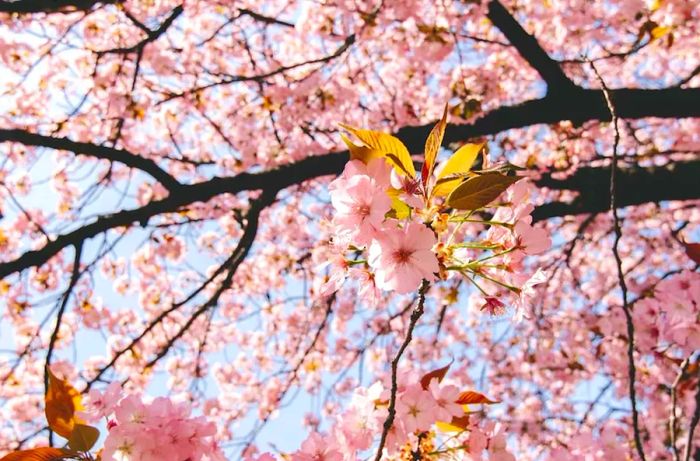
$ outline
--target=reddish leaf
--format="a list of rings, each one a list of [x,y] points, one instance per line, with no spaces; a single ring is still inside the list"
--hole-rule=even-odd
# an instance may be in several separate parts
[[[420,380],[421,385],[423,389],[427,390],[432,379],[437,378],[439,383],[444,378],[451,365],[451,363],[443,367],[432,371],[424,375]]]
[[[62,450],[57,448],[45,447],[31,449],[13,452],[1,458],[0,461],[55,461],[65,459],[66,453]]]
[[[696,264],[700,264],[700,243],[684,243],[684,248],[685,246],[686,253]]]
[[[447,114],[447,105],[446,103],[441,120],[433,127],[425,143],[424,156],[424,163],[422,168],[421,177],[424,188],[426,188],[428,180],[432,173],[437,155],[442,143],[446,126]]]
[[[499,403],[498,401],[494,401],[482,394],[474,391],[465,391],[460,394],[458,400],[454,403],[463,404],[492,404]]]

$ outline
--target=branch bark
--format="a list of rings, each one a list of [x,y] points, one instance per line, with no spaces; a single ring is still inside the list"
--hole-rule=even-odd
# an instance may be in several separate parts
[[[340,173],[349,156],[347,151],[316,156],[260,173],[242,173],[233,177],[217,178],[191,185],[181,185],[153,161],[125,151],[87,143],[78,143],[62,138],[53,138],[15,130],[1,130],[0,139],[67,150],[119,162],[146,172],[167,186],[171,192],[168,197],[136,209],[125,210],[104,216],[69,233],[61,235],[37,250],[30,251],[13,260],[0,264],[0,279],[27,268],[40,265],[65,248],[117,227],[129,226],[136,222],[145,223],[154,216],[175,211],[192,203],[206,201],[220,194],[256,190],[275,192],[311,179]],[[449,126],[444,139],[445,143],[460,142],[476,137],[539,124],[552,124],[568,120],[579,123],[590,120],[609,121],[611,117],[603,91],[562,84],[555,92],[549,91],[545,97],[495,109],[470,124]],[[700,168],[700,160],[656,168],[632,168],[619,170],[617,205],[624,206],[667,200],[700,199],[700,191],[695,184]],[[700,117],[700,88],[668,88],[657,90],[631,89],[609,90],[609,96],[614,101],[618,118],[632,119],[650,117],[667,118]],[[532,215],[535,220],[580,213],[598,213],[608,209],[609,197],[599,192],[609,189],[609,176],[606,168],[581,168],[568,178],[559,180],[548,174],[536,182],[539,186],[580,191],[582,195],[570,203],[554,202],[538,207]],[[521,54],[545,79],[551,87],[567,77],[553,68],[557,64],[549,58],[532,36],[528,35],[496,0],[492,0],[489,6],[493,22],[501,29]],[[420,152],[433,124],[402,128],[396,133],[412,152]],[[353,42],[352,35],[335,54],[342,52]]]
[[[696,179],[700,177],[700,160],[673,163],[663,166],[642,167],[635,166],[617,169],[616,206],[619,208],[647,203],[656,203],[668,200],[691,200],[700,198],[700,190]],[[537,221],[560,216],[604,212],[609,209],[610,197],[608,193],[610,185],[609,169],[602,167],[579,168],[572,176],[557,180],[551,173],[534,182],[539,186],[557,190],[569,190],[579,192],[579,196],[570,202],[550,202],[537,207],[533,213],[533,219]]]
[[[83,142],[77,142],[64,137],[57,137],[47,136],[20,129],[0,129],[0,142],[16,142],[27,146],[42,147],[58,150],[65,150],[80,155],[84,155],[120,163],[132,168],[140,170],[151,176],[169,190],[179,187],[180,183],[172,176],[164,170],[154,161],[122,149],[113,148],[106,146]]]
[[[517,50],[526,61],[537,71],[548,86],[548,93],[574,89],[575,85],[565,74],[557,62],[551,59],[541,47],[534,36],[528,34],[502,4],[496,0],[489,2],[487,16],[491,21],[504,35],[511,44],[515,46]]]
[[[91,9],[97,5],[106,4],[121,3],[122,0],[54,0],[48,1],[26,0],[19,0],[17,1],[0,1],[0,12],[16,13],[20,14],[37,13],[54,13],[58,12],[65,13],[77,11],[86,11]]]

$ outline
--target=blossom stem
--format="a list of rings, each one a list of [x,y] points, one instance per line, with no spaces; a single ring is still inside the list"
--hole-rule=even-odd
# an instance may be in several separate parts
[[[492,282],[507,289],[512,292],[519,294],[521,290],[511,285],[505,283],[483,273],[478,271],[476,271],[470,268],[465,268],[474,274]]]
[[[491,296],[474,280],[474,279],[463,272],[462,271],[462,275],[474,285],[485,297]]]
[[[453,241],[456,234],[461,227],[464,222],[465,221],[458,221],[458,223],[455,227],[451,233],[449,238],[447,242],[447,246],[450,246],[452,241]],[[469,218],[473,213],[471,210],[465,218]],[[450,217],[452,218],[448,218],[448,221],[453,220],[454,217]]]
[[[473,249],[494,250],[503,246],[499,244],[491,244],[475,242],[464,242],[456,244],[450,246],[457,248],[469,248]]]
[[[499,253],[495,253],[489,256],[483,258],[475,262],[480,263],[481,263],[490,259],[505,255],[515,250],[517,248],[515,247],[503,251]]]
[[[353,260],[347,260],[346,258],[345,263],[346,263],[350,266],[358,265],[367,263],[367,260],[363,259]]]
[[[451,217],[448,221],[461,223],[465,222],[485,224],[485,225],[500,226],[510,229],[513,229],[513,224],[505,222],[497,221],[486,221],[478,219],[471,219],[468,217]]]

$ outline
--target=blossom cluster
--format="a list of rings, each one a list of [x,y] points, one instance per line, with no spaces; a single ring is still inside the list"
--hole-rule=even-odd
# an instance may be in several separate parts
[[[106,417],[108,430],[101,459],[105,461],[154,461],[166,459],[176,461],[226,461],[215,440],[216,426],[203,416],[191,417],[189,404],[185,402],[177,402],[165,397],[159,397],[147,402],[137,395],[125,395],[119,383],[115,382],[108,386],[104,392],[94,389],[90,391],[84,418],[92,422]]]
[[[495,461],[515,461],[506,448],[506,436],[503,426],[490,422],[481,422],[472,417],[465,402],[484,404],[493,402],[481,394],[471,391],[461,392],[456,385],[442,382],[442,376],[425,375],[420,381],[409,373],[403,373],[398,381],[399,385],[396,395],[395,416],[391,428],[388,432],[381,459],[390,460],[438,459],[444,455],[452,459],[478,460],[484,458]],[[326,432],[312,431],[296,452],[275,457],[270,453],[259,453],[251,449],[246,455],[246,461],[274,461],[280,459],[289,459],[293,461],[354,461],[367,458],[370,450],[375,448],[388,414],[390,391],[380,380],[370,386],[356,389],[349,404],[344,411],[337,416]]]
[[[533,226],[531,213],[535,207],[531,201],[532,185],[513,175],[502,174],[509,166],[470,171],[477,154],[483,151],[484,145],[465,145],[452,157],[434,170],[424,167],[420,178],[416,175],[406,149],[403,162],[388,151],[402,145],[397,139],[365,130],[352,130],[366,145],[360,146],[348,143],[354,158],[347,163],[341,175],[329,187],[333,210],[334,247],[339,255],[322,293],[327,295],[337,290],[347,275],[360,281],[359,295],[370,304],[377,300],[379,290],[407,293],[415,291],[422,280],[433,281],[462,277],[477,287],[483,296],[483,309],[495,315],[504,311],[506,302],[510,302],[521,316],[526,314],[527,301],[534,295],[534,286],[546,280],[546,275],[539,269],[534,275],[524,276],[522,261],[527,256],[541,253],[550,247],[551,241],[547,231]],[[377,141],[366,133],[390,138],[394,145],[386,148],[387,141]],[[490,218],[482,211],[487,208],[496,208]]]
[[[653,295],[640,298],[634,305],[636,334],[636,342],[642,350],[649,351],[655,350],[659,351],[667,350],[676,355],[687,357],[700,348],[700,273],[686,270],[672,277],[660,281],[653,289]],[[600,320],[600,327],[603,332],[609,333],[620,327],[625,320],[617,310],[614,314],[615,322]]]

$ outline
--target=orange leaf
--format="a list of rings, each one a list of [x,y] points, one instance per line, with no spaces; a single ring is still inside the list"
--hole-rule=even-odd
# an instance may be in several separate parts
[[[686,253],[696,264],[700,264],[700,243],[683,243],[684,247],[685,247]]]
[[[0,459],[0,461],[55,461],[65,459],[66,454],[63,450],[49,447],[41,447],[32,449],[13,452]]]
[[[64,438],[69,439],[76,423],[82,423],[82,421],[75,416],[75,412],[83,409],[81,401],[81,397],[77,390],[68,383],[58,378],[48,368],[49,384],[45,399],[45,410],[46,418],[50,428],[55,432]]]
[[[427,390],[432,379],[437,378],[439,383],[444,378],[451,365],[451,363],[443,367],[432,371],[431,371],[423,376],[420,380],[421,385],[424,390]]]
[[[427,182],[432,172],[435,165],[435,160],[442,143],[446,126],[447,114],[447,105],[446,103],[441,120],[434,126],[426,140],[424,152],[425,161],[422,167],[421,177],[424,188],[426,188]]]
[[[465,391],[459,394],[458,400],[454,403],[461,404],[492,404],[499,403],[498,401],[494,401],[482,394],[474,391]]]

